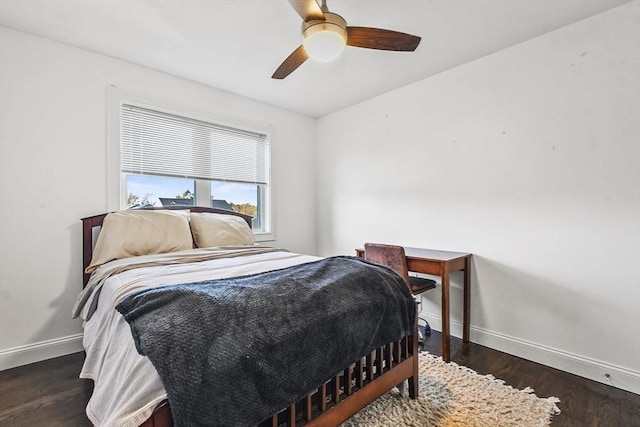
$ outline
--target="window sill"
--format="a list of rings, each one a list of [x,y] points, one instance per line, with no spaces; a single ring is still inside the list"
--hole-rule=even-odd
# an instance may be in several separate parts
[[[268,232],[256,232],[255,231],[254,236],[256,242],[265,242],[274,241],[276,240],[275,235],[274,233]]]

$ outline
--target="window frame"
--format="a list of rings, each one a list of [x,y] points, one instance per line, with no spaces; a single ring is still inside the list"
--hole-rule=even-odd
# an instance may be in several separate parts
[[[126,173],[121,172],[121,158],[120,154],[121,140],[121,108],[123,104],[129,104],[157,111],[202,121],[264,134],[268,143],[266,173],[267,183],[263,188],[261,198],[263,203],[261,221],[265,228],[261,231],[253,230],[256,242],[271,241],[275,240],[272,179],[271,178],[271,145],[273,141],[273,127],[268,124],[261,125],[251,124],[237,120],[227,120],[172,102],[162,101],[156,97],[147,97],[119,89],[111,84],[108,89],[107,128],[107,145],[106,149],[107,165],[107,198],[106,203],[108,211],[113,211],[126,209],[127,190],[126,185]],[[194,186],[196,197],[193,203],[198,206],[211,206],[211,181],[194,179]]]

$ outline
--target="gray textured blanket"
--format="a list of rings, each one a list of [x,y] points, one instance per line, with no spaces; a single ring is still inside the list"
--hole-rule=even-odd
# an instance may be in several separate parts
[[[389,270],[352,257],[331,257],[319,261],[255,275],[164,287],[142,291],[123,300],[117,307],[129,323],[138,351],[149,358],[157,370],[166,390],[176,426],[238,426],[253,425],[300,399],[347,366],[382,345],[412,333],[415,303],[404,281]]]

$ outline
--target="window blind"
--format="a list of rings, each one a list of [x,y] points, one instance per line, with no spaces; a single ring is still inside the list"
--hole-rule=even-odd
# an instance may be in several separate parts
[[[258,133],[156,111],[124,103],[121,108],[121,171],[125,173],[224,181],[259,184],[267,184],[268,141],[265,134]]]

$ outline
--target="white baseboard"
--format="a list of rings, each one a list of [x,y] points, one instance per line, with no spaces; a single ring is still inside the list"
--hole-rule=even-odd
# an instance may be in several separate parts
[[[83,351],[82,342],[82,333],[70,336],[53,339],[0,351],[0,370],[4,370],[52,358]]]
[[[477,327],[470,326],[470,340],[475,343],[548,366],[576,375],[640,395],[640,372],[576,354],[553,348],[492,331]],[[428,321],[432,329],[441,331],[441,317],[422,312],[418,316]],[[451,336],[462,337],[462,323],[450,321]]]

